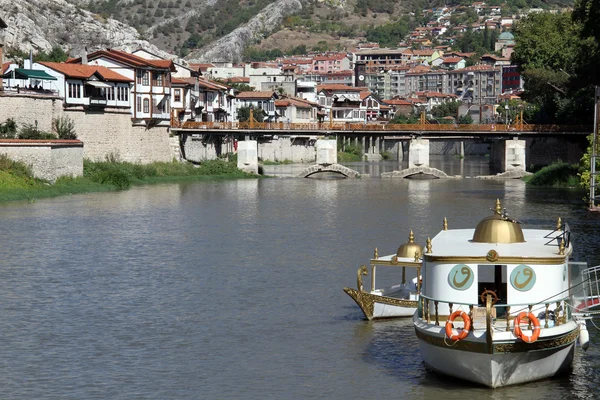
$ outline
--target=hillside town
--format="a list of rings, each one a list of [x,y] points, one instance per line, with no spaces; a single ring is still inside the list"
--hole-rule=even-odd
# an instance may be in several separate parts
[[[496,118],[498,105],[510,99],[516,99],[523,90],[523,82],[516,67],[509,62],[515,41],[510,29],[515,19],[502,16],[501,8],[476,1],[471,8],[479,16],[478,23],[451,25],[452,8],[423,10],[432,19],[429,23],[412,31],[397,48],[383,48],[375,43],[364,43],[351,51],[318,53],[300,56],[280,57],[269,62],[227,63],[193,63],[162,57],[143,49],[128,52],[112,49],[97,50],[62,62],[34,62],[32,58],[23,60],[22,64],[12,61],[2,62],[2,88],[4,95],[30,95],[63,98],[65,108],[97,111],[110,110],[129,111],[133,125],[169,126],[173,121],[230,122],[240,121],[239,110],[245,107],[263,111],[255,115],[263,122],[280,122],[295,123],[314,122],[385,123],[399,114],[408,115],[431,111],[435,107],[449,101],[461,101],[459,114],[470,116],[474,123],[490,123]],[[467,30],[495,31],[494,53],[478,57],[472,52],[463,53],[451,50],[450,43]]]

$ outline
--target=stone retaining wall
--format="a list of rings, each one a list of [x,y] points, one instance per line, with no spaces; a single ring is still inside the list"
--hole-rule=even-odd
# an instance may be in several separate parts
[[[78,140],[57,140],[53,141],[35,140],[0,140],[0,154],[6,154],[11,160],[20,161],[30,166],[34,177],[53,182],[59,177],[64,176],[70,176],[74,177],[83,175],[83,143]]]
[[[63,102],[61,98],[46,96],[20,94],[0,95],[0,123],[4,122],[9,118],[13,118],[17,123],[18,129],[26,123],[37,125],[39,130],[52,132],[52,119],[66,116],[73,120],[78,139],[84,143],[83,157],[95,160],[104,160],[106,156],[113,155],[122,161],[138,163],[149,163],[159,161],[171,161],[179,155],[173,151],[168,128],[163,126],[147,129],[143,126],[133,126],[129,110],[107,109],[100,111],[91,111],[80,108],[72,109],[63,109]]]

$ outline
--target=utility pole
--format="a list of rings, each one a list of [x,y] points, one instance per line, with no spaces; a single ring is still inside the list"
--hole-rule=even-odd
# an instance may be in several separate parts
[[[596,172],[596,162],[598,155],[598,136],[599,132],[598,125],[598,120],[600,111],[599,108],[600,104],[599,100],[600,96],[600,86],[595,86],[594,107],[594,130],[593,135],[590,162],[590,182],[589,205],[589,209],[592,211],[599,211],[595,204],[596,182],[596,176],[599,172]]]

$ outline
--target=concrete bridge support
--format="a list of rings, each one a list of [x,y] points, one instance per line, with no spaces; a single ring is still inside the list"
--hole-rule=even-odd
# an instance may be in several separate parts
[[[337,140],[319,139],[316,143],[316,163],[320,165],[329,165],[337,163]]]
[[[247,140],[238,142],[238,158],[237,165],[238,169],[251,173],[258,174],[258,146],[257,141],[251,140]]]
[[[408,168],[417,167],[429,167],[429,140],[417,138],[418,139],[411,139],[409,145]]]
[[[364,153],[367,161],[380,161],[382,158],[381,154],[381,150],[380,137],[378,136],[367,136],[368,143],[368,147]]]
[[[490,161],[491,168],[498,173],[498,177],[520,178],[528,174],[526,170],[526,141],[514,138],[507,140],[496,140],[491,144]]]

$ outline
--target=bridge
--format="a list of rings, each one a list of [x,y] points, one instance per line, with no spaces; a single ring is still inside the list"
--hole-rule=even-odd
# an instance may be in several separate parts
[[[501,177],[513,178],[527,174],[526,167],[532,165],[547,165],[555,161],[579,162],[587,143],[586,136],[592,132],[592,126],[574,125],[532,125],[520,121],[513,125],[505,124],[474,124],[464,125],[420,123],[416,124],[391,124],[371,123],[363,124],[326,122],[322,123],[309,123],[208,122],[172,120],[171,132],[178,136],[184,159],[197,162],[216,158],[221,155],[238,151],[237,145],[249,140],[255,141],[254,148],[247,150],[256,153],[256,160],[273,161],[289,161],[301,163],[313,163],[318,157],[317,141],[326,138],[333,139],[343,152],[349,144],[362,149],[365,161],[380,161],[385,157],[402,161],[408,159],[408,171],[394,174],[390,177],[404,177],[415,175],[415,168],[422,168],[416,173],[432,175],[439,178],[445,177],[442,171],[431,172],[429,168],[429,154],[455,154],[462,157],[466,154],[487,155],[494,170],[504,173]],[[303,176],[309,176],[318,172],[325,172],[324,166],[338,163],[330,162],[319,163],[303,172]],[[334,172],[347,177],[353,176],[352,171],[342,171],[338,168],[327,172]],[[255,161],[251,161],[246,167],[253,170]]]
[[[217,135],[254,135],[258,136],[271,135],[311,135],[320,136],[327,135],[354,134],[358,136],[366,136],[376,134],[393,137],[402,138],[420,137],[427,138],[459,138],[486,137],[495,138],[521,136],[550,136],[573,135],[588,135],[593,132],[593,125],[568,125],[528,124],[520,121],[515,124],[434,124],[423,122],[416,124],[354,123],[325,122],[321,123],[288,123],[280,122],[260,123],[252,121],[244,122],[216,122],[182,121],[171,119],[171,130],[178,132],[195,131]]]

